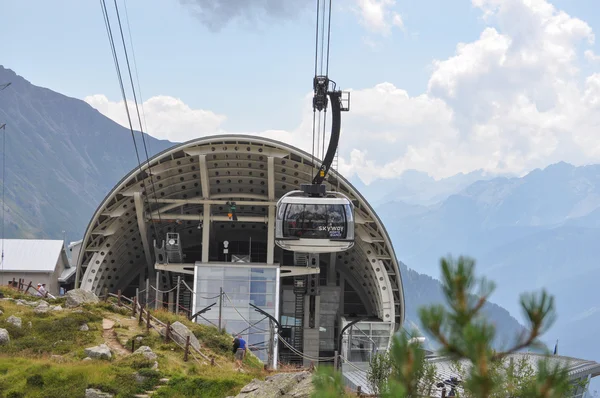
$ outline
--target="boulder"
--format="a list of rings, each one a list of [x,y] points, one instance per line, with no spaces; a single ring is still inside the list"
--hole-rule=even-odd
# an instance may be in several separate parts
[[[64,309],[59,305],[57,305],[50,308],[52,309],[50,310],[55,311],[61,311]]]
[[[5,345],[9,343],[10,341],[10,339],[8,331],[5,329],[0,328],[0,345]]]
[[[157,355],[153,352],[151,348],[147,346],[141,346],[132,354],[137,355],[142,355],[149,360],[155,360],[157,359]]]
[[[66,293],[67,300],[66,301],[66,307],[72,308],[77,307],[85,303],[98,303],[99,301],[98,297],[92,292],[86,290],[80,289],[73,289]]]
[[[85,392],[85,398],[112,398],[115,396],[111,394],[103,392],[100,390],[91,388],[87,388]]]
[[[146,382],[148,379],[148,377],[142,375],[137,372],[135,373],[134,374],[134,378],[138,384],[142,384]]]
[[[100,344],[99,346],[91,347],[84,350],[85,355],[86,355],[91,358],[96,359],[110,359],[112,356],[111,352],[109,348],[106,344]]]
[[[85,323],[80,326],[79,331],[89,331],[89,325],[88,327],[87,323]]]
[[[22,322],[21,318],[12,315],[6,319],[7,322],[12,324],[17,327],[20,328],[22,327]]]
[[[50,307],[48,303],[42,300],[39,303],[34,309],[34,313],[39,314],[47,313],[50,309]]]
[[[289,398],[309,398],[314,391],[310,372],[302,371],[304,372],[286,373],[281,373],[268,377],[263,381],[255,379],[250,383],[242,388],[236,398]]]
[[[186,344],[186,340],[187,336],[190,336],[190,345],[197,350],[200,350],[200,344],[198,340],[194,334],[183,324],[178,321],[171,324],[171,330],[170,334],[174,340],[178,343],[183,346]],[[164,337],[165,333],[165,328],[161,328],[161,333]]]

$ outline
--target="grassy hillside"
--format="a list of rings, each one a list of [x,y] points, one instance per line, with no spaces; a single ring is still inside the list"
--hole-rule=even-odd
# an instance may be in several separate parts
[[[214,358],[218,366],[211,366],[210,361],[191,359],[185,363],[183,359],[183,350],[174,342],[165,343],[163,338],[153,329],[146,333],[145,324],[140,325],[130,312],[119,308],[110,303],[86,304],[82,308],[54,310],[39,314],[34,311],[34,306],[20,304],[14,300],[2,299],[0,303],[0,328],[6,329],[10,335],[10,342],[0,347],[0,397],[84,397],[86,388],[94,388],[113,394],[117,397],[131,397],[149,390],[154,390],[161,379],[168,378],[168,382],[156,390],[152,397],[187,397],[191,396],[218,397],[234,395],[254,378],[262,379],[266,375],[259,360],[251,354],[245,358],[243,372],[235,371],[230,351],[231,340],[229,335],[219,333],[216,328],[195,324],[173,314],[157,311],[154,315],[161,320],[184,323],[200,341],[202,353]],[[84,348],[106,343],[111,349],[113,355],[110,360],[97,359],[85,360]],[[158,369],[153,369],[155,363],[141,355],[132,355],[130,349],[133,340],[136,347],[148,345],[157,356]],[[22,324],[20,328],[6,321],[11,315],[21,318]],[[102,323],[107,319],[115,323],[111,330],[104,330]],[[5,297],[21,298],[12,291],[4,288]],[[50,306],[63,304],[64,299],[49,300]],[[80,331],[82,324],[88,324],[88,331]],[[29,297],[25,298],[31,302],[37,299]]]

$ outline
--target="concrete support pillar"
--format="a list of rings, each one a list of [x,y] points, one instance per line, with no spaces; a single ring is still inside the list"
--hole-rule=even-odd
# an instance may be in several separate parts
[[[267,240],[267,258],[266,260],[267,264],[274,264],[275,237],[275,210],[276,212],[275,206],[270,205],[268,208]]]
[[[319,328],[320,324],[320,296],[307,296],[305,298],[305,315],[304,320],[303,343],[303,350],[304,354],[310,357],[315,358],[319,358],[320,342]],[[304,366],[309,367],[311,360],[304,359]],[[310,327],[310,322],[311,316],[314,317],[314,327]],[[311,298],[314,298],[314,309],[311,305]]]
[[[337,277],[336,268],[337,253],[331,253],[330,256],[327,273],[327,286],[331,287],[336,285],[336,281]]]
[[[210,204],[205,203],[203,211],[204,218],[202,234],[202,262],[207,263],[209,260],[209,255],[210,233],[210,229],[211,225],[210,218]]]

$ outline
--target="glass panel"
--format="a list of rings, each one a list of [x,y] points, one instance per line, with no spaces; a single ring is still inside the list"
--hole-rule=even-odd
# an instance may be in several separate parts
[[[318,239],[346,239],[346,206],[342,204],[336,205],[318,204],[314,205],[308,204],[288,204],[285,209],[283,223],[283,237],[292,237]]]
[[[269,320],[249,306],[250,303],[258,306],[271,315],[275,315],[276,279],[276,269],[267,268],[201,267],[198,271],[198,279],[196,285],[196,306],[197,310],[201,309],[214,302],[218,302],[218,297],[214,299],[205,299],[201,298],[218,295],[220,286],[227,295],[223,300],[222,317],[222,326],[231,334],[241,333],[249,344],[256,344],[254,353],[262,360],[266,360],[267,352],[261,343],[269,339]],[[219,311],[218,304],[209,311],[202,316],[216,324],[218,321]],[[197,318],[197,322],[207,324],[209,323],[201,318]],[[255,327],[248,327],[255,322],[260,322]]]

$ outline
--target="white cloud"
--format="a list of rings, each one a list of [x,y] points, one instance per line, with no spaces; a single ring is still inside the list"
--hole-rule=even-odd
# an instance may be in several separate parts
[[[586,60],[593,63],[600,62],[600,55],[596,55],[592,50],[587,50],[584,52],[584,56]]]
[[[404,23],[402,17],[399,13],[392,11],[392,8],[396,5],[396,0],[356,0],[357,7],[355,10],[359,17],[359,22],[369,30],[373,32],[386,36],[390,34],[393,26],[397,27],[404,30]]]
[[[225,120],[225,116],[216,114],[211,111],[191,108],[179,99],[168,96],[154,96],[143,103],[144,117],[141,123],[147,123],[147,132],[144,124],[144,131],[157,138],[175,141],[186,141],[207,134],[215,134],[220,132],[220,126]],[[123,101],[112,102],[104,95],[99,94],[85,97],[84,101],[118,123],[129,128],[126,109]],[[128,102],[134,130],[140,130],[135,105],[132,101]]]
[[[426,92],[412,97],[404,90],[389,83],[382,83],[368,89],[352,90],[351,112],[343,114],[339,169],[347,177],[356,174],[367,183],[377,178],[393,178],[409,168],[425,171],[438,178],[479,169],[494,173],[521,173],[562,160],[578,164],[600,161],[600,73],[585,76],[580,68],[584,60],[594,60],[596,56],[590,50],[584,53],[581,48],[594,42],[594,33],[588,24],[557,9],[545,0],[473,0],[473,5],[481,10],[486,26],[474,42],[457,44],[455,55],[447,59],[434,61]],[[175,106],[157,107],[165,113],[159,120],[164,127],[170,121],[170,139],[181,141],[187,135],[209,134],[218,128],[224,117],[205,111],[193,111],[180,102]],[[292,131],[247,132],[277,139],[311,152],[312,112],[308,94],[302,124]],[[374,27],[389,27],[393,17],[390,10],[392,0],[365,1],[366,19]],[[111,116],[113,105],[95,101],[100,111]],[[151,110],[146,106],[150,133],[155,135],[162,130],[151,126]]]

